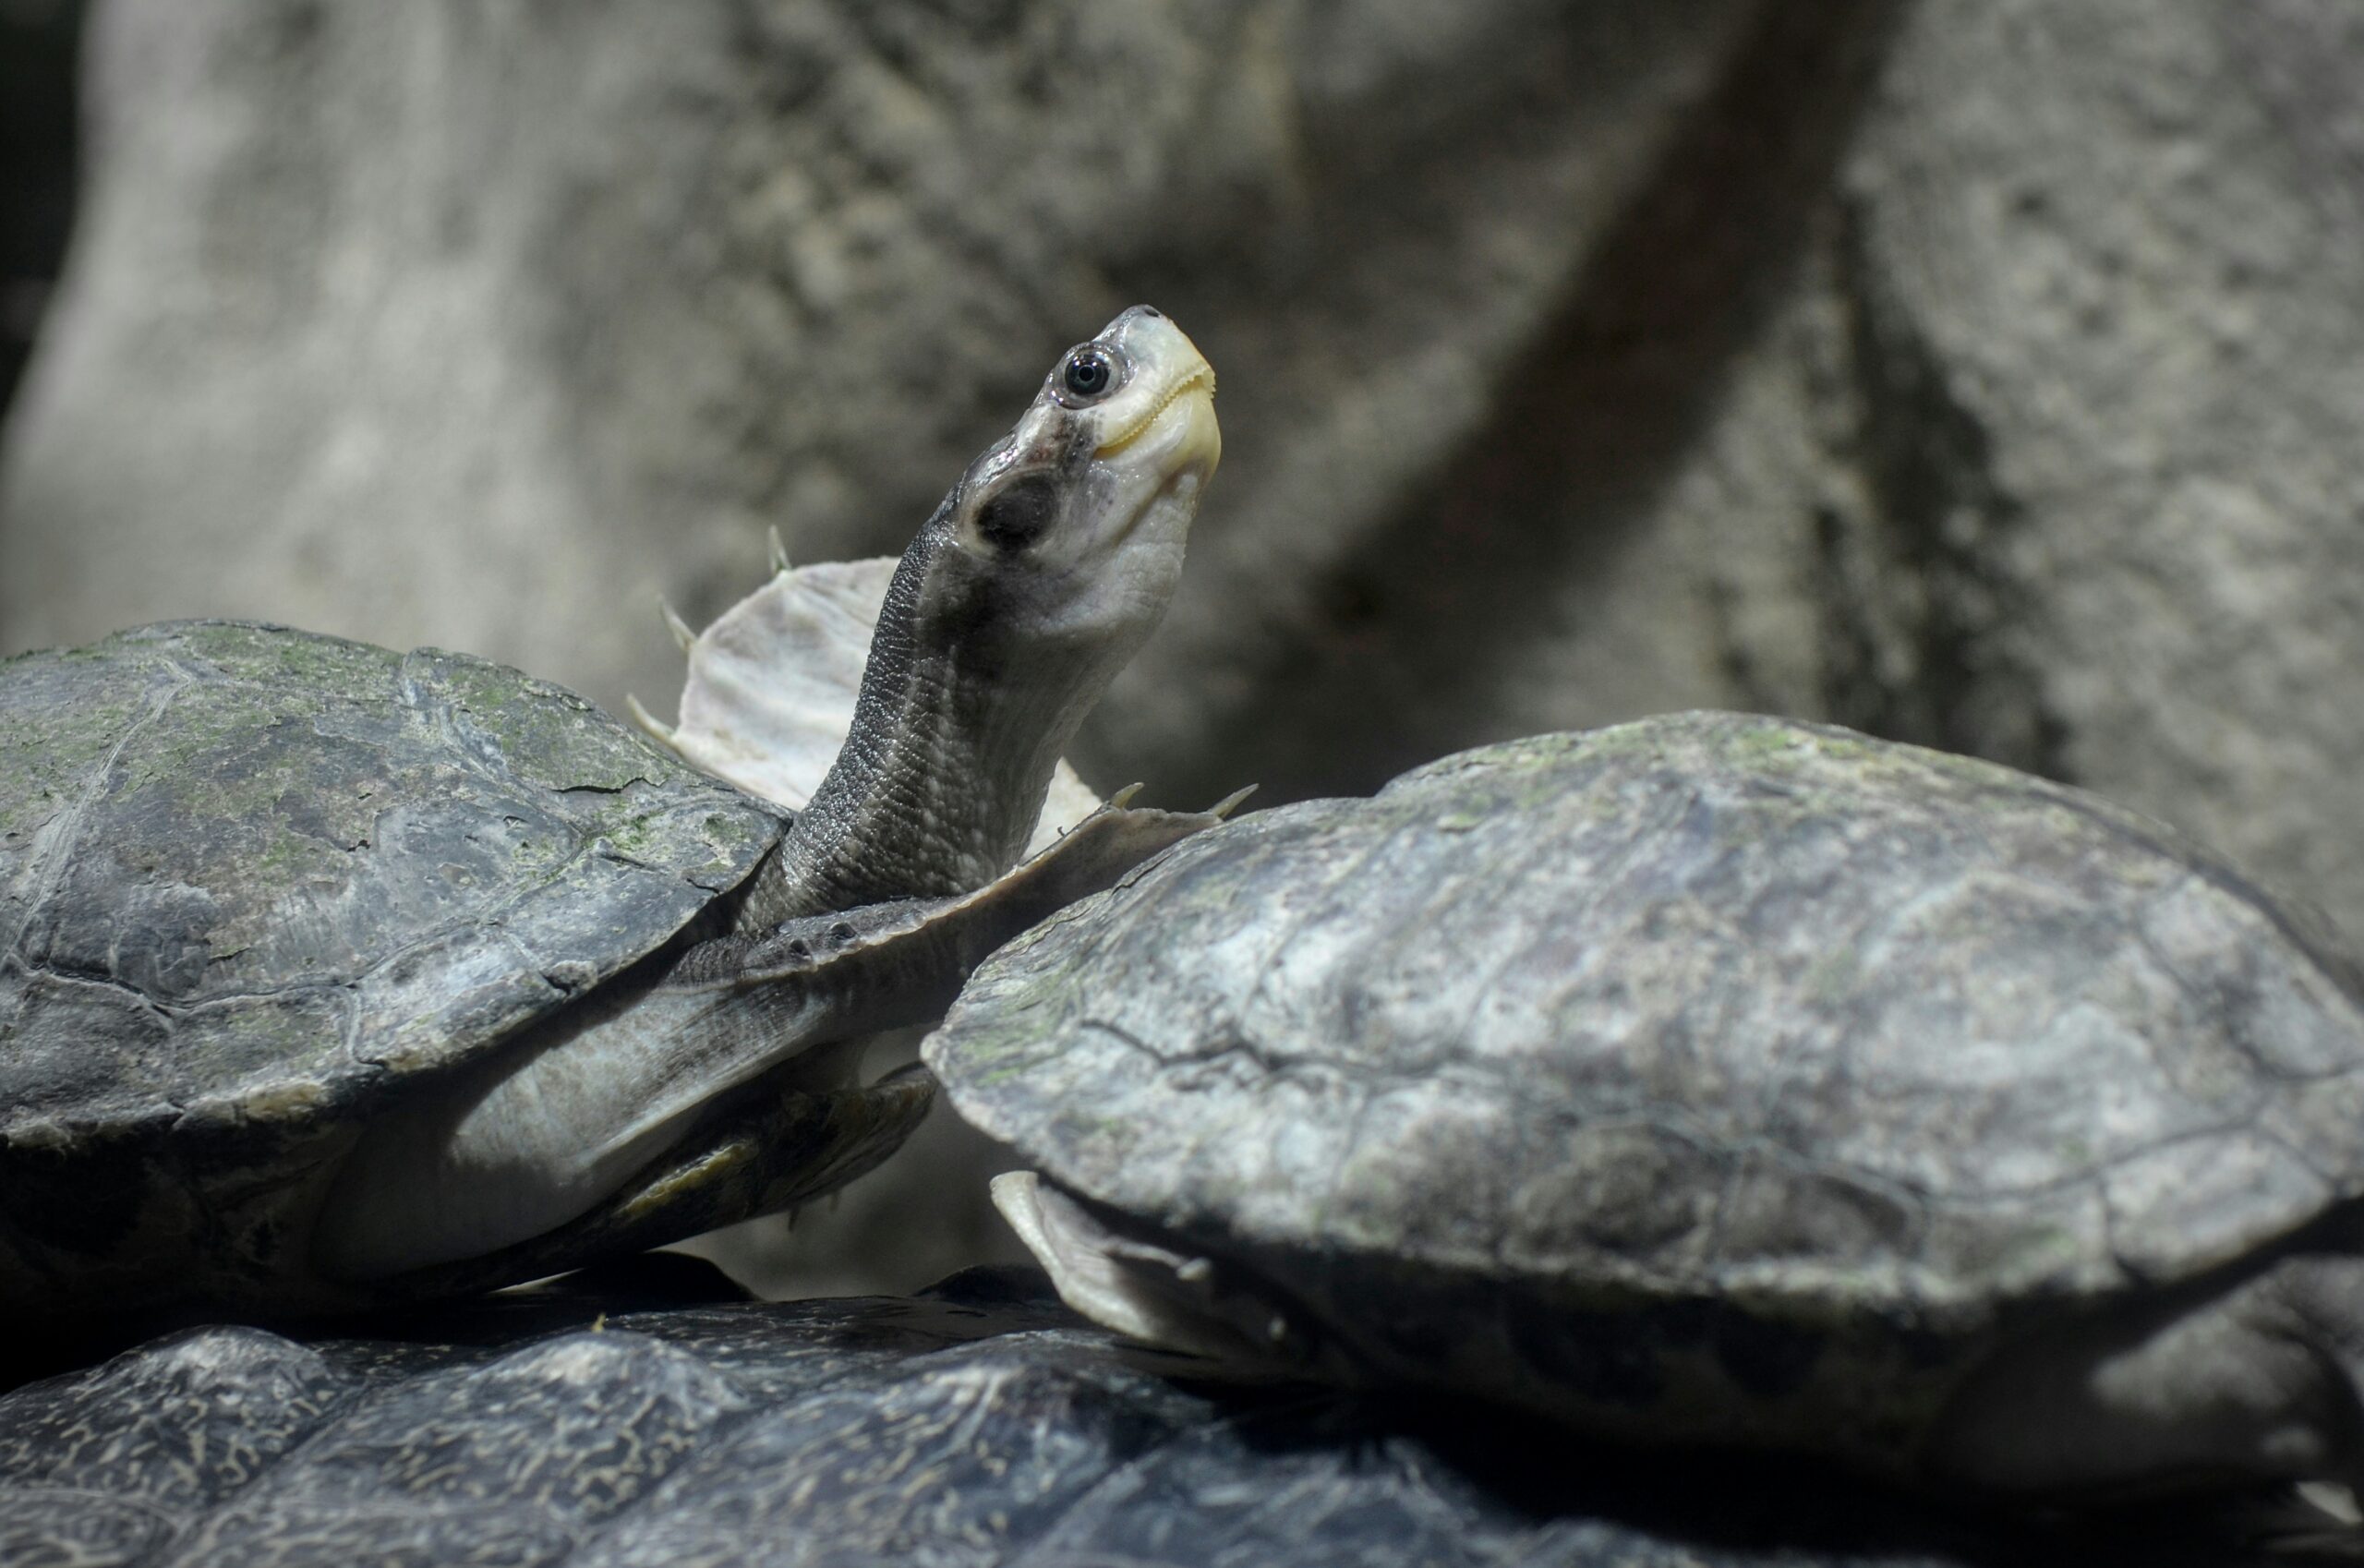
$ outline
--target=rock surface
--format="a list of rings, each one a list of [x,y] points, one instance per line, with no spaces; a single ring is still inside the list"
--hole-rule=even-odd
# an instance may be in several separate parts
[[[2089,784],[2177,821],[2364,927],[2364,516],[2352,423],[2364,400],[2364,121],[2346,85],[2364,66],[2364,20],[2341,1],[1861,0],[1805,9],[1736,0],[1378,4],[1344,17],[1238,0],[1176,12],[1066,6],[585,5],[527,21],[448,0],[106,0],[92,18],[90,188],[70,271],[10,436],[0,499],[0,646],[70,642],[167,615],[255,613],[389,644],[466,646],[616,701],[663,685],[663,637],[619,609],[660,588],[701,621],[755,576],[767,522],[812,560],[895,549],[1055,345],[1136,296],[1180,314],[1222,368],[1230,450],[1181,603],[1088,734],[1087,772],[1209,798],[1253,775],[1272,800],[1371,786],[1406,765],[1479,741],[1688,706],[1762,706],[1977,752]]]
[[[1212,615],[1248,576],[1298,596],[1249,541],[1303,532],[1322,551],[1475,418],[1492,366],[1530,336],[1571,262],[1732,45],[1741,0],[1568,9],[1530,0],[1453,11],[1399,3],[1356,22],[1239,3],[1148,12],[1088,6],[588,5],[530,19],[450,0],[392,9],[342,0],[116,0],[91,24],[92,175],[78,256],[13,439],[0,539],[0,620],[12,645],[232,605],[375,641],[437,640],[524,664],[605,699],[666,686],[663,637],[619,610],[661,587],[697,622],[758,577],[765,525],[779,523],[799,560],[896,552],[1059,348],[1135,296],[1157,298],[1207,339],[1226,380],[1224,420],[1263,434],[1227,455],[1260,504],[1209,531],[1214,554],[1183,624]]]
[[[462,1316],[389,1328],[388,1337],[298,1343],[259,1329],[211,1326],[163,1338],[95,1368],[0,1395],[0,1561],[91,1564],[444,1562],[609,1565],[912,1563],[1043,1568],[1954,1568],[2223,1562],[2222,1543],[2187,1536],[2194,1559],[2149,1538],[2053,1539],[1956,1518],[1808,1472],[1652,1464],[1588,1451],[1480,1411],[1393,1407],[1285,1387],[1228,1390],[1169,1384],[1055,1306],[1036,1276],[979,1272],[914,1300],[874,1298],[766,1306],[721,1300],[635,1311],[599,1295],[508,1297]]]
[[[2354,436],[2364,384],[2364,110],[2351,86],[2364,56],[2364,13],[2333,0],[2249,5],[1936,1],[1911,10],[1842,181],[1831,269],[1851,317],[1858,404],[1854,502],[1839,506],[1832,576],[1877,587],[1839,622],[1865,655],[1840,718],[2056,773],[2165,816],[2364,930],[2364,836],[2342,829],[2364,810],[2364,471]]]

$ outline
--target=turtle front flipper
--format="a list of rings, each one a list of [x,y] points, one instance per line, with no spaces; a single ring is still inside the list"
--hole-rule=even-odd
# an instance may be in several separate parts
[[[371,1294],[391,1298],[434,1299],[492,1288],[575,1269],[604,1259],[656,1248],[754,1216],[793,1210],[868,1173],[895,1152],[923,1120],[935,1100],[934,1076],[915,1066],[893,1071],[871,1084],[812,1090],[758,1085],[757,1092],[731,1102],[700,1125],[697,1135],[654,1161],[586,1212],[554,1229],[481,1257],[465,1258],[372,1282]]]
[[[713,1200],[708,1158],[745,1132],[745,1096],[762,1096],[792,1123],[833,1129],[858,1109],[860,1051],[876,1034],[939,1019],[975,964],[1012,935],[1115,881],[1168,846],[1221,820],[1232,801],[1204,814],[1104,806],[1044,851],[977,891],[959,898],[894,901],[791,921],[763,935],[730,935],[653,959],[644,971],[551,1018],[537,1041],[506,1054],[473,1090],[403,1107],[375,1121],[348,1158],[314,1232],[313,1257],[323,1275],[351,1283],[386,1281],[467,1260],[591,1256],[561,1236],[630,1224],[652,1246],[820,1195],[870,1168],[918,1122],[889,1117],[866,1128],[857,1151],[785,1180],[758,1180],[760,1208],[728,1208]],[[708,1175],[669,1187],[659,1175],[697,1170]]]

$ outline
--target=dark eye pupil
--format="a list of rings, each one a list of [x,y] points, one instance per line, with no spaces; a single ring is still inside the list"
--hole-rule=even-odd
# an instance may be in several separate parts
[[[1070,392],[1079,396],[1093,396],[1105,390],[1110,381],[1110,367],[1105,357],[1095,353],[1083,353],[1072,356],[1066,367],[1065,384]]]

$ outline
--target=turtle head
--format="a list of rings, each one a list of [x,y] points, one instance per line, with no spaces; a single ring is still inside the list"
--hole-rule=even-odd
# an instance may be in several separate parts
[[[1198,496],[1221,457],[1221,437],[1213,409],[1214,371],[1173,320],[1148,306],[1136,306],[1060,357],[1012,432],[972,462],[952,499],[944,546],[931,563],[933,610],[1013,649],[1033,646],[1061,657],[1098,651],[1113,673],[1156,625],[1176,585]]]
[[[1085,715],[1160,620],[1177,583],[1191,518],[1221,453],[1211,366],[1176,323],[1152,308],[1137,305],[1059,358],[1014,428],[974,460],[902,557],[881,609],[850,737],[829,774],[784,841],[769,887],[749,906],[768,920],[890,899],[958,894],[983,886],[1012,865],[1030,837],[1058,757]]]

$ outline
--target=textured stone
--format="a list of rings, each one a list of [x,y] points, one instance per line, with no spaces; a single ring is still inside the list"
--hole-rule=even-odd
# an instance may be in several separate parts
[[[391,9],[336,0],[115,0],[92,22],[93,151],[79,256],[14,424],[0,513],[0,636],[12,645],[76,640],[164,615],[249,612],[387,644],[458,645],[520,664],[609,701],[669,688],[669,653],[654,621],[616,613],[660,588],[699,621],[758,579],[765,524],[779,523],[800,560],[896,550],[1052,352],[1132,297],[1152,298],[1185,320],[1224,374],[1228,512],[1209,512],[1156,674],[1128,680],[1101,725],[1102,762],[1169,774],[1321,631],[1333,567],[1386,546],[1405,495],[1485,426],[1571,285],[1747,33],[1745,0],[1563,6],[1523,0],[1439,12],[1408,0],[1345,17],[1237,3],[1184,8],[595,3],[530,18],[450,1]],[[1235,756],[1161,789],[1237,772]]]
[[[2346,829],[2364,805],[2364,466],[2356,462],[2354,416],[2364,401],[2364,124],[2350,85],[2364,55],[2364,16],[2332,0],[2243,5],[1933,0],[1910,10],[1843,179],[1837,266],[1854,322],[1867,530],[1887,559],[1876,575],[1918,588],[1903,658],[1849,718],[2054,772],[2165,816],[2364,930],[2364,838]]]
[[[925,1563],[949,1568],[1900,1568],[2221,1562],[2222,1539],[2055,1539],[1944,1515],[1819,1473],[1688,1462],[1672,1467],[1586,1449],[1496,1413],[1447,1406],[1423,1411],[1298,1389],[1186,1389],[1162,1381],[1022,1277],[960,1280],[923,1298],[632,1309],[619,1297],[513,1298],[379,1337],[299,1345],[257,1330],[211,1328],[152,1343],[94,1369],[0,1395],[0,1548],[12,1562],[269,1564],[332,1568],[357,1562],[601,1565]]]

